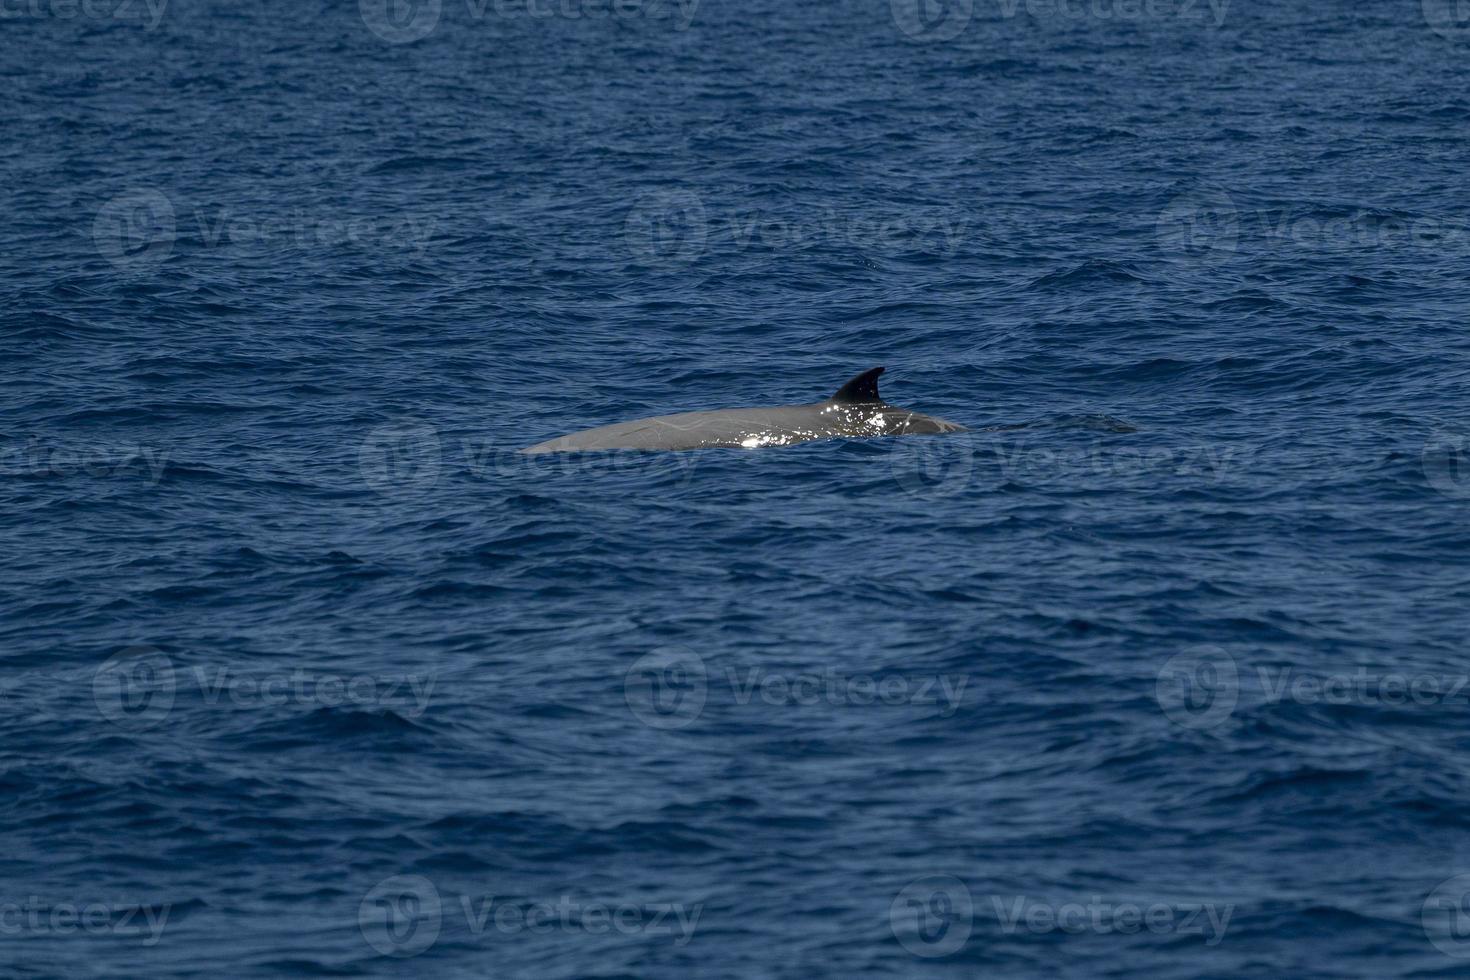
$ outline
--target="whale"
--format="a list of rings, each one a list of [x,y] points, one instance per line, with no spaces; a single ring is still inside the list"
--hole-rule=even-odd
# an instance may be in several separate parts
[[[889,404],[879,395],[878,378],[886,369],[880,366],[863,371],[846,382],[828,399],[808,404],[688,412],[640,419],[575,432],[521,449],[527,454],[613,450],[676,451],[715,448],[760,448],[788,446],[820,439],[926,435],[969,431],[962,425]]]

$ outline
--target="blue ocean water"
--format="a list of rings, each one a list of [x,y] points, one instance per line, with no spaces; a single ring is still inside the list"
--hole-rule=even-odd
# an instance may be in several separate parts
[[[1131,0],[784,3],[701,0],[375,0],[273,4],[191,0],[9,0],[0,7],[0,170],[6,207],[0,239],[0,972],[7,976],[543,976],[1428,977],[1464,975],[1470,954],[1467,424],[1467,26],[1450,0],[1380,4]],[[670,411],[814,401],[880,363],[889,400],[972,427],[954,437],[821,442],[781,450],[523,457],[515,449],[581,428]]]

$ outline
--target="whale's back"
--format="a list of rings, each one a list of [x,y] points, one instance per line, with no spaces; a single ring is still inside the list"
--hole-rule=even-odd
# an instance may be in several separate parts
[[[648,418],[594,428],[553,439],[527,448],[524,452],[533,453],[628,449],[637,450],[678,450],[708,448],[755,448],[771,445],[787,445],[822,437],[826,434],[818,430],[819,414],[814,406],[787,406],[771,408],[730,409],[682,413]]]
[[[878,366],[856,375],[826,401],[810,404],[690,412],[647,418],[594,428],[550,440],[521,450],[527,454],[607,450],[685,450],[709,448],[755,448],[790,445],[823,438],[932,434],[965,431],[963,426],[890,405],[879,394],[877,380],[884,369]]]

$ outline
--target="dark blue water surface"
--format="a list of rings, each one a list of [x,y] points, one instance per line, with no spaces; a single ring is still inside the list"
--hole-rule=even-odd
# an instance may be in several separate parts
[[[847,977],[1451,977],[1470,971],[1469,467],[1463,465],[1470,354],[1470,41],[1452,3],[1129,0],[802,3],[653,0],[418,1],[6,0],[0,7],[0,346],[0,975],[15,976]],[[891,402],[970,425],[967,434],[676,454],[516,455],[516,448],[589,426],[679,410],[814,401],[879,363]]]

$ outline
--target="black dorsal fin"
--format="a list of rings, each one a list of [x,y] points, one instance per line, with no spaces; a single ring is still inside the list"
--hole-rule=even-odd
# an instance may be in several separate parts
[[[880,402],[877,379],[886,369],[880,366],[865,371],[855,376],[838,390],[831,400],[838,403],[873,403]]]

